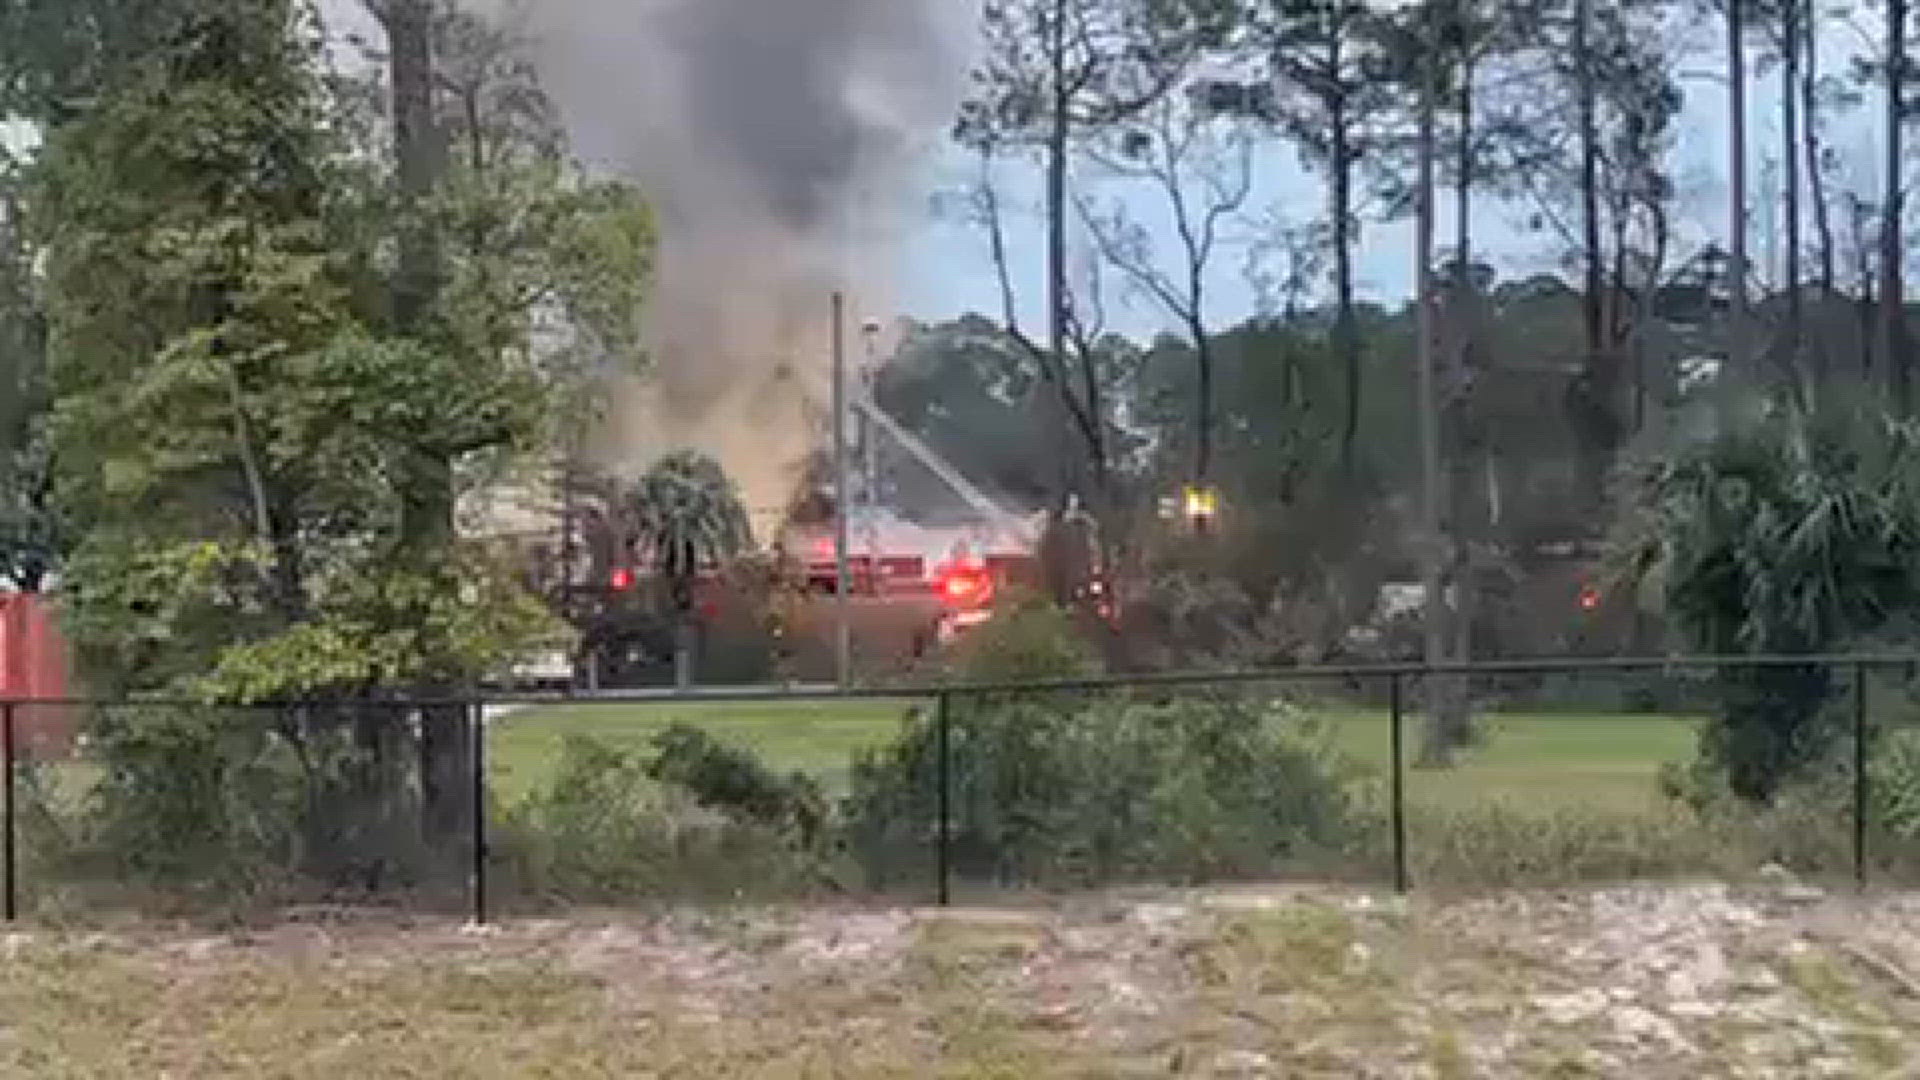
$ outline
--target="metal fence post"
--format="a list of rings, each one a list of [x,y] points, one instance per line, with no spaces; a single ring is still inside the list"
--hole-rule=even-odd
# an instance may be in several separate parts
[[[950,693],[942,691],[936,700],[937,782],[937,817],[936,848],[937,904],[942,907],[950,905],[951,866],[950,861],[951,825],[951,738]]]
[[[4,921],[10,923],[17,919],[16,782],[16,743],[15,704],[11,701],[0,704],[0,770],[5,774],[0,786],[3,791],[4,837],[4,852],[0,859],[4,864],[4,882],[0,889],[4,894]]]
[[[1407,864],[1405,812],[1404,803],[1404,779],[1402,674],[1395,672],[1389,676],[1391,777],[1390,792],[1394,885],[1396,893],[1404,895],[1409,887]]]
[[[484,704],[478,701],[469,702],[469,722],[471,773],[472,853],[471,880],[473,921],[477,924],[486,924],[488,914],[487,874],[486,753],[486,732],[484,720]]]
[[[1856,887],[1864,888],[1867,880],[1867,831],[1869,808],[1869,786],[1867,742],[1868,733],[1867,714],[1867,666],[1865,662],[1856,662],[1854,666],[1853,702],[1854,706],[1853,815],[1853,858]]]

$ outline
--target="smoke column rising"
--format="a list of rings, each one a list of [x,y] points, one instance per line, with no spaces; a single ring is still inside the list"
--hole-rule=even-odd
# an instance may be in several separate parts
[[[793,488],[799,462],[814,444],[807,403],[825,401],[830,359],[830,293],[841,288],[849,293],[848,352],[859,360],[861,318],[888,312],[900,218],[910,212],[916,157],[944,134],[963,71],[953,49],[952,4],[934,0],[541,0],[523,14],[545,84],[560,108],[576,153],[590,166],[640,182],[661,215],[660,275],[647,314],[653,347],[651,372],[616,385],[593,451],[608,466],[635,472],[667,449],[690,445],[716,455],[740,483],[763,537]]]

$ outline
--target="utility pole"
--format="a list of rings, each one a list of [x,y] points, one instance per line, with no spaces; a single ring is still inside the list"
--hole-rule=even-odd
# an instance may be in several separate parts
[[[849,617],[848,500],[849,496],[848,467],[845,424],[847,399],[844,329],[844,294],[836,290],[832,298],[832,410],[833,467],[835,476],[836,639],[836,676],[839,689],[846,690],[851,686],[851,647]]]

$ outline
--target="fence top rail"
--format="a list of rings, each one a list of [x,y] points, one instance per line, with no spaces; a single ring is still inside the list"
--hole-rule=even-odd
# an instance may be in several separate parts
[[[1699,655],[1658,657],[1557,657],[1427,664],[1418,662],[1120,674],[1006,683],[907,683],[859,685],[845,688],[828,685],[779,685],[526,692],[478,691],[462,696],[354,700],[322,699],[262,701],[242,704],[181,698],[0,697],[0,707],[31,706],[263,710],[337,707],[410,709],[513,705],[673,702],[741,703],[763,701],[887,700],[962,695],[1010,694],[1243,685],[1261,683],[1360,682],[1450,675],[1471,676],[1587,674],[1633,671],[1685,671],[1748,670],[1805,666],[1878,670],[1920,667],[1920,654]]]

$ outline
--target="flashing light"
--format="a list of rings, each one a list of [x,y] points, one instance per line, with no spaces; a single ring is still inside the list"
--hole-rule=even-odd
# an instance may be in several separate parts
[[[1600,606],[1601,596],[1598,590],[1592,586],[1585,586],[1580,592],[1578,602],[1582,610],[1590,612],[1595,610]]]
[[[942,573],[940,583],[940,592],[948,603],[957,607],[983,607],[989,602],[992,592],[992,582],[986,573],[976,568],[968,567],[952,567]]]
[[[630,568],[624,567],[618,567],[611,572],[609,584],[614,591],[621,592],[628,591],[633,587],[635,580],[634,572]]]
[[[1188,485],[1183,492],[1183,505],[1186,518],[1197,526],[1203,527],[1214,519],[1218,510],[1218,492],[1210,487],[1198,485]]]

